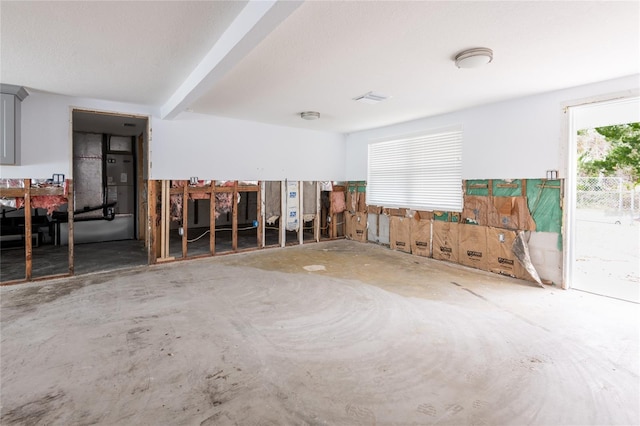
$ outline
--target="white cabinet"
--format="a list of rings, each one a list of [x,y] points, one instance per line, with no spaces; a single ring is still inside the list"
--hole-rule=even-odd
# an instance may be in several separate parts
[[[21,105],[22,100],[29,95],[24,88],[17,86],[1,84],[0,89],[1,94],[0,105],[0,164],[5,165],[16,165],[20,164]]]

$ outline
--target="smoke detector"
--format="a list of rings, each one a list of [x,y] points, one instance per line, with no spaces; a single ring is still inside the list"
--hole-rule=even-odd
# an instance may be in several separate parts
[[[363,95],[353,98],[353,100],[359,102],[369,104],[376,104],[389,98],[388,97],[388,96],[370,91],[370,92],[367,93]]]

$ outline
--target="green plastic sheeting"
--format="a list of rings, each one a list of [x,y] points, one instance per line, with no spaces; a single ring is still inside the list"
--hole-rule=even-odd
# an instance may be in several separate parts
[[[492,196],[507,196],[509,197],[522,195],[522,180],[518,179],[507,180],[496,179],[492,180],[466,180],[466,195],[487,196],[489,195],[489,183],[492,182]],[[518,187],[502,187],[502,185],[515,185]],[[474,186],[485,186],[478,188],[474,188]]]
[[[355,192],[357,189],[357,192],[362,193],[366,192],[366,181],[351,181],[346,184],[347,186],[347,190],[350,192]]]
[[[434,220],[438,221],[451,222],[458,222],[459,220],[459,215],[454,213],[448,212],[440,212],[435,211],[433,214]]]
[[[527,184],[527,200],[529,209],[536,224],[536,231],[543,232],[553,232],[558,234],[558,248],[562,251],[562,227],[561,188],[561,180],[528,179]]]
[[[434,212],[434,220],[439,221],[449,222],[449,213],[447,212]]]
[[[489,180],[466,180],[466,194],[468,195],[489,196],[489,191],[488,186]],[[474,185],[485,185],[481,188],[473,188]]]
[[[507,197],[522,196],[522,184],[520,179],[515,179],[508,181],[504,180],[494,179],[492,183],[493,183],[493,189],[492,187],[493,196]],[[502,185],[517,185],[517,187],[502,187]]]

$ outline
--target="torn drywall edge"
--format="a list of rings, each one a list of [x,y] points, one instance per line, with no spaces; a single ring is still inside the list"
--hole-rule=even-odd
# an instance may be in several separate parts
[[[526,240],[525,235],[525,231],[518,231],[516,238],[513,244],[512,250],[518,260],[521,264],[526,270],[534,281],[541,287],[543,287],[541,280],[531,260],[528,246]]]

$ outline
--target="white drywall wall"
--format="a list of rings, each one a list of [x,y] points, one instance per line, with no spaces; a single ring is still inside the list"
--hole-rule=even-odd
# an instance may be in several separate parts
[[[183,179],[193,176],[204,179],[247,180],[343,180],[345,167],[344,136],[340,134],[285,127],[192,113],[183,113],[173,120],[154,120],[151,148],[152,167],[151,174],[153,179]]]
[[[150,115],[152,111],[148,108],[140,106],[99,100],[78,98],[55,95],[33,91],[29,91],[30,95],[22,102],[21,139],[21,164],[16,166],[1,166],[0,171],[0,178],[27,178],[42,179],[51,178],[53,173],[63,173],[67,178],[71,177],[71,108],[77,108],[126,114]]]
[[[544,178],[547,170],[560,170],[560,176],[564,177],[565,161],[563,154],[567,142],[564,127],[563,106],[574,100],[587,100],[601,95],[626,92],[630,95],[640,87],[639,77],[635,75],[618,79],[468,109],[447,114],[350,134],[346,139],[346,180],[367,180],[367,148],[369,143],[375,140],[457,125],[463,125],[462,179],[516,178]]]
[[[151,145],[152,179],[186,178],[190,177],[250,180],[264,179],[321,180],[365,180],[367,173],[367,145],[372,140],[456,125],[463,125],[463,179],[509,178],[543,178],[548,169],[564,170],[565,162],[562,152],[566,151],[562,108],[573,101],[592,99],[605,94],[637,91],[640,86],[639,77],[635,75],[623,78],[475,108],[343,136],[338,134],[297,129],[203,115],[183,113],[174,121],[159,120],[155,111],[149,107],[91,99],[68,97],[32,91],[22,104],[21,166],[1,166],[0,178],[50,178],[55,172],[71,176],[70,112],[72,107],[99,111],[156,116],[151,119],[153,131]]]
[[[183,113],[175,120],[160,120],[150,107],[91,99],[68,97],[32,91],[22,104],[21,164],[17,166],[1,166],[0,178],[50,178],[55,173],[63,173],[68,178],[72,176],[71,129],[71,110],[75,108],[123,114],[151,116],[152,138],[150,145],[151,179],[186,179],[194,175],[202,179],[249,180],[343,180],[345,167],[344,156],[344,135],[338,134],[282,127],[205,115]]]

